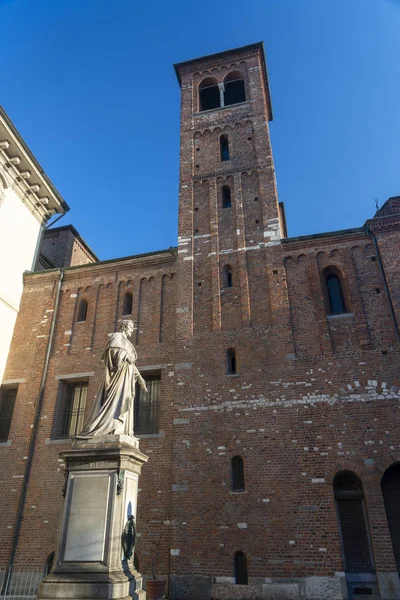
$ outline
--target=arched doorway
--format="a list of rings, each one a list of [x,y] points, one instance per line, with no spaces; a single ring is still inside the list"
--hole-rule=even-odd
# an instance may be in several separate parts
[[[378,590],[367,516],[362,481],[354,472],[345,470],[336,474],[333,481],[334,492],[341,542],[343,563],[347,584],[349,600],[364,595],[373,595],[377,597]]]
[[[396,564],[397,571],[400,575],[400,462],[389,467],[384,474],[381,481],[381,486],[388,523]]]

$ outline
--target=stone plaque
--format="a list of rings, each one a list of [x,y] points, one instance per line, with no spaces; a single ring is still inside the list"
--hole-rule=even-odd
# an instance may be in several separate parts
[[[83,473],[72,475],[71,486],[69,497],[69,507],[66,526],[67,535],[65,544],[64,561],[104,561],[105,538],[107,530],[107,511],[110,489],[110,474],[93,474]]]

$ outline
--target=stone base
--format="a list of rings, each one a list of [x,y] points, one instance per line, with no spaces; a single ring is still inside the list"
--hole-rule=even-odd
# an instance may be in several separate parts
[[[237,585],[232,578],[222,577],[217,579],[218,583],[213,583],[210,577],[195,575],[177,576],[179,575],[170,575],[170,600],[224,600],[347,600],[346,582],[343,573],[332,577],[308,577],[292,579],[272,579],[250,578],[247,585]]]
[[[95,447],[101,451],[108,448],[118,448],[125,445],[139,449],[139,439],[135,437],[122,434],[107,435],[98,436],[90,438],[80,438],[76,437],[74,442],[72,448],[76,449],[85,448],[91,449],[89,448]]]
[[[146,593],[142,588],[142,576],[132,568],[131,572],[128,568],[124,571],[109,573],[67,573],[63,574],[51,573],[40,583],[38,596],[40,599],[53,600],[65,599],[70,600],[92,600],[101,598],[105,599],[122,600],[146,600]]]
[[[70,450],[63,452],[61,456],[65,462],[66,475],[65,498],[59,536],[53,570],[39,585],[38,597],[42,600],[145,600],[147,594],[142,588],[142,576],[134,569],[133,560],[124,560],[122,546],[124,527],[129,519],[136,514],[138,479],[142,466],[148,458],[140,452],[137,438],[122,435],[109,435],[86,439],[77,439]],[[124,547],[131,552],[133,548]]]

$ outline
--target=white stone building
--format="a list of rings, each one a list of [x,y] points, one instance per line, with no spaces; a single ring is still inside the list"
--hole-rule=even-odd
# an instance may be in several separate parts
[[[57,214],[61,215],[68,211],[69,207],[55,188],[15,128],[2,107],[0,105],[0,384],[2,380],[18,310],[23,287],[23,271],[33,269],[42,235],[47,223],[51,217]]]

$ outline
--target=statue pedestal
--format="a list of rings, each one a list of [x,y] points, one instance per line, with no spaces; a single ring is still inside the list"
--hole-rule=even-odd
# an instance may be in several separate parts
[[[40,584],[38,597],[45,600],[65,599],[78,600],[107,599],[124,599],[145,600],[146,595],[142,589],[142,576],[133,568],[133,557],[129,560],[124,559],[122,544],[123,531],[129,516],[136,515],[138,480],[142,465],[149,459],[139,451],[138,439],[123,435],[107,435],[85,440],[77,440],[71,449],[59,455],[65,460],[66,476],[65,501],[53,571]]]

